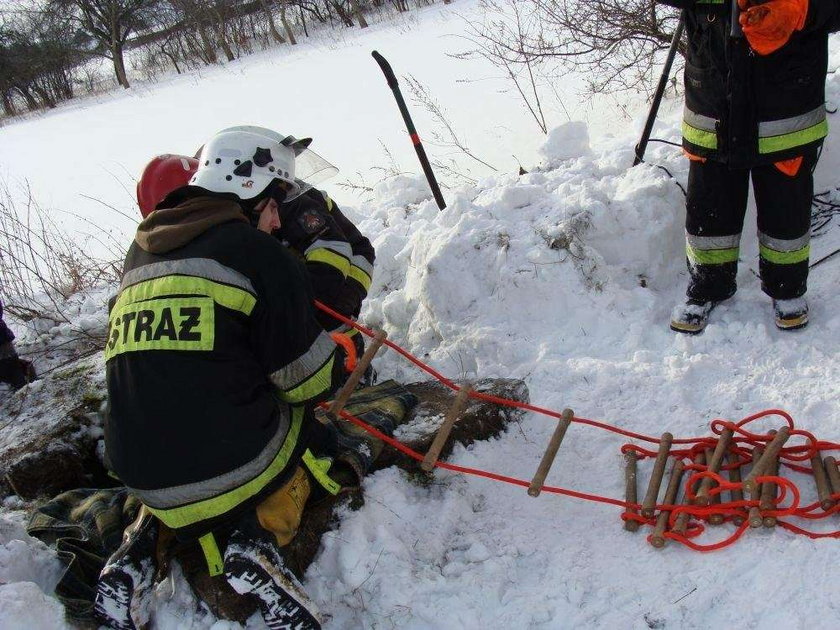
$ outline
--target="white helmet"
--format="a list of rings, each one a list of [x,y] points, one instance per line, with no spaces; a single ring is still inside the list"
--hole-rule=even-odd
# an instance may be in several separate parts
[[[239,126],[222,130],[207,142],[200,151],[198,169],[188,183],[216,193],[230,193],[242,200],[250,200],[262,195],[274,180],[284,182],[287,189],[286,199],[290,200],[300,195],[301,187],[295,176],[295,149],[283,142],[284,136],[265,128],[253,126]]]

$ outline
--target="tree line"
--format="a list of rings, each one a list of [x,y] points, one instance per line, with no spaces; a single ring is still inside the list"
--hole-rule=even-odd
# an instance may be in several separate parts
[[[97,58],[106,60],[112,71],[108,86],[113,82],[125,88],[131,87],[125,58],[131,50],[132,67],[151,79],[161,73],[173,70],[178,73],[198,67],[231,61],[258,50],[280,45],[296,45],[300,36],[308,37],[312,28],[329,27],[366,28],[370,18],[384,19],[389,12],[402,12],[433,4],[435,0],[272,0],[41,0],[15,0],[0,13],[0,114],[14,115],[27,110],[50,108],[81,93],[88,93],[101,89],[103,80],[92,61]]]

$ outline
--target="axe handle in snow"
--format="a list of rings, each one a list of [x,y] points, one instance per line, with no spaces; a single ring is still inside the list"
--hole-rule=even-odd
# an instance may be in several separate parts
[[[372,51],[372,56],[377,62],[386,78],[388,84],[392,91],[405,123],[413,145],[436,202],[440,210],[446,209],[446,205],[440,189],[419,136],[414,125],[401,92],[397,79],[388,61],[377,51]]]

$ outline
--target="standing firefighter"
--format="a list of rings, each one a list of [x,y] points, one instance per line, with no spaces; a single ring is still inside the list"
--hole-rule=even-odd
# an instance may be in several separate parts
[[[305,268],[275,239],[251,226],[249,219],[271,199],[289,202],[302,192],[294,171],[300,150],[294,140],[259,127],[236,127],[218,133],[203,148],[188,186],[174,191],[141,223],[125,261],[123,281],[110,313],[110,331],[105,353],[110,406],[105,423],[106,458],[111,469],[145,505],[131,535],[103,569],[97,590],[96,611],[101,622],[113,628],[134,628],[139,596],[150,588],[159,522],[173,530],[180,540],[197,540],[203,549],[211,574],[223,574],[237,592],[255,594],[269,628],[319,628],[316,611],[282,561],[276,547],[287,544],[296,533],[304,503],[324,470],[308,446],[329,441],[313,414],[313,404],[326,398],[346,376],[336,345],[317,321]]]
[[[658,0],[685,10],[688,51],[685,70],[684,148],[691,162],[687,190],[686,249],[690,279],[685,303],[673,309],[671,329],[686,333],[701,333],[713,307],[735,294],[739,245],[747,203],[750,175],[756,200],[762,288],[773,300],[776,325],[781,329],[799,329],[808,323],[808,306],[805,298],[808,271],[810,215],[814,169],[828,128],[824,103],[828,33],[840,27],[840,5],[834,0],[771,0],[760,5],[740,0],[734,10],[722,0]]]

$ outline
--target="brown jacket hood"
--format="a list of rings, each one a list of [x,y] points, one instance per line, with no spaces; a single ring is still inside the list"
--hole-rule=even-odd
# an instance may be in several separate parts
[[[155,254],[163,254],[183,246],[213,226],[233,220],[248,221],[239,204],[233,201],[211,197],[194,197],[183,202],[173,208],[158,210],[147,216],[139,225],[134,239],[142,249]]]

